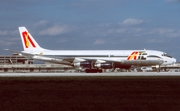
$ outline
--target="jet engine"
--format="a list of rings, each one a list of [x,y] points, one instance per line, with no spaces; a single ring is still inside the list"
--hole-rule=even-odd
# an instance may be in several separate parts
[[[78,62],[74,63],[75,68],[76,67],[81,67],[90,68],[94,65],[91,64],[94,64],[90,61],[84,61],[82,62]]]
[[[81,62],[76,62],[72,65],[74,65],[74,67],[78,67],[89,68],[95,68],[100,69],[98,68],[103,69],[110,69],[114,68],[114,63],[112,62],[99,63],[95,63],[92,61],[85,61]]]
[[[94,65],[96,68],[109,69],[115,68],[114,67],[114,63],[98,63]]]

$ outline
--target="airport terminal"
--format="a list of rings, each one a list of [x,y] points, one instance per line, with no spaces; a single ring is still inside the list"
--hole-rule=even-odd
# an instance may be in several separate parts
[[[51,73],[55,72],[53,73],[64,72],[71,72],[75,70],[72,67],[64,65],[59,64],[41,63],[34,63],[34,60],[32,58],[28,58],[24,56],[21,56],[17,54],[12,54],[14,55],[0,55],[0,73]]]

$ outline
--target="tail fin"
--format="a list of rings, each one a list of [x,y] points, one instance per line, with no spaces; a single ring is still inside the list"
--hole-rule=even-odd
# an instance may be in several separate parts
[[[19,30],[22,42],[24,50],[25,51],[32,51],[37,50],[41,50],[44,48],[41,48],[32,36],[25,27],[19,27]]]

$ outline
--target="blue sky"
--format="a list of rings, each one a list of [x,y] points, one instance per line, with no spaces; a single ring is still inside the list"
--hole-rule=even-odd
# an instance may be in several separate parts
[[[7,48],[15,50],[22,50],[22,46],[18,29],[19,26],[25,26],[29,31],[35,38],[42,47],[50,49],[62,49],[67,50],[71,49],[76,50],[82,49],[89,50],[87,49],[96,50],[110,50],[147,49],[160,50],[166,52],[171,55],[180,60],[180,16],[180,0],[43,0],[39,1],[35,0],[0,0],[0,54],[12,54],[8,52],[3,50]]]

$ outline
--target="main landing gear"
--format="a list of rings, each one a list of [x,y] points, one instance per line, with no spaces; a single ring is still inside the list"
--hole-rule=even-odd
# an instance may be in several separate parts
[[[88,73],[102,73],[103,72],[102,69],[86,69],[85,72]]]
[[[161,72],[161,68],[159,64],[157,71],[158,69],[158,72]]]

